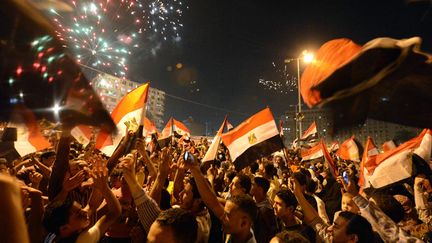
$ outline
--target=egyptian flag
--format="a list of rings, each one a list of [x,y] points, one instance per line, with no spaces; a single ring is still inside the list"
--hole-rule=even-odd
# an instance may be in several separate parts
[[[336,153],[341,159],[355,161],[355,162],[359,162],[360,160],[360,155],[359,148],[355,140],[354,134],[353,136],[342,143],[339,149]]]
[[[125,135],[127,130],[131,130],[136,131],[141,123],[143,118],[143,113],[145,110],[145,105],[147,100],[149,87],[149,82],[140,86],[133,90],[123,97],[114,109],[111,114],[113,120],[117,127],[118,133],[114,135],[102,132],[99,133],[96,139],[96,148],[108,155],[111,156],[117,146]]]
[[[283,140],[284,135],[283,128],[283,121],[281,118],[279,124],[280,135]]]
[[[412,38],[399,40],[388,38],[380,38],[374,39],[362,46],[355,43],[348,39],[335,39],[324,44],[315,55],[316,59],[304,71],[301,78],[301,93],[304,101],[309,107],[318,106],[330,108],[333,118],[333,130],[364,123],[369,118],[411,126],[432,128],[432,85],[431,81],[432,71],[431,55],[420,50],[421,40],[418,36]]]
[[[331,172],[334,177],[337,177],[338,173],[337,167],[336,167],[334,162],[328,151],[323,139],[321,139],[319,143],[313,147],[307,150],[303,150],[301,153],[302,159],[302,161],[307,161],[314,160],[319,158],[323,158]]]
[[[376,167],[373,172],[373,174],[369,177],[369,181],[374,188],[380,188],[405,179],[411,177],[413,174],[413,165],[412,158],[413,154],[416,154],[429,163],[430,163],[432,143],[432,132],[428,129],[424,129],[418,136],[402,144],[396,148],[376,156]]]
[[[227,121],[227,117],[226,116],[218,131],[216,135],[213,139],[212,143],[206,153],[203,159],[202,160],[203,163],[215,160],[218,150],[220,144],[221,138],[222,133],[226,125]]]
[[[175,137],[180,138],[183,136],[190,136],[190,133],[188,129],[182,122],[178,121],[171,117],[165,127],[162,131],[161,138],[158,139],[158,142],[161,148],[162,148],[168,145],[171,140]]]
[[[229,131],[230,131],[235,127],[227,120],[226,124],[228,132]]]
[[[71,130],[71,134],[77,141],[85,146],[86,146],[89,144],[93,134],[93,131],[91,127],[89,126],[83,125],[81,125],[76,127]]]
[[[19,154],[22,157],[28,154],[43,150],[52,147],[50,143],[42,134],[40,130],[35,116],[32,111],[27,108],[23,106],[19,106],[15,111],[12,117],[11,121],[8,125],[8,127],[17,127],[17,140],[14,144],[15,149]]]
[[[150,120],[146,117],[144,117],[143,126],[143,137],[150,137],[152,133],[153,134],[157,133],[157,130],[154,122]]]
[[[318,138],[318,134],[315,120],[310,126],[304,133],[301,138],[301,140],[306,141],[310,141],[314,140]]]
[[[386,141],[382,146],[382,151],[385,152],[386,152],[395,148],[396,148],[396,145],[393,140],[388,140],[390,141]]]
[[[238,126],[229,132],[222,134],[222,141],[228,149],[233,163],[237,171],[241,170],[256,160],[264,156],[268,156],[272,153],[282,149],[284,147],[274,118],[270,108],[266,108],[247,119]]]
[[[369,182],[368,181],[369,176],[372,174],[376,166],[376,158],[379,153],[371,137],[369,136],[368,135],[367,141],[365,147],[360,165],[359,179],[358,184],[361,187],[368,187]]]
[[[333,141],[335,142],[332,142],[331,147],[330,145],[329,151],[332,152],[337,151],[340,147],[339,148],[339,143],[337,141]]]

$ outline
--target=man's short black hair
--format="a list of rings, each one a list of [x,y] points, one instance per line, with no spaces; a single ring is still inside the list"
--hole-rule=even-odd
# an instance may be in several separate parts
[[[273,176],[275,173],[275,168],[273,164],[274,163],[265,163],[264,168],[265,172],[269,177],[273,177]]]
[[[59,233],[60,227],[68,223],[69,217],[70,212],[69,212],[73,204],[73,202],[69,200],[64,201],[66,202],[54,202],[48,205],[45,210],[43,217],[43,225],[48,232],[55,233],[56,235]]]
[[[198,225],[196,219],[189,211],[179,208],[171,208],[161,212],[156,220],[161,226],[170,227],[174,234],[174,237],[178,243],[182,243],[195,242],[197,238]]]
[[[257,176],[258,177],[254,177],[254,181],[255,185],[261,187],[265,193],[267,193],[270,187],[270,181],[263,177]]]
[[[232,197],[228,200],[230,201],[236,205],[237,205],[240,210],[247,214],[252,222],[256,219],[257,215],[257,210],[258,210],[255,202],[250,195],[237,195]]]
[[[244,174],[240,174],[242,173],[236,175],[236,178],[237,176],[239,180],[239,184],[241,185],[241,187],[245,189],[246,194],[250,194],[251,184],[252,186],[250,177]]]
[[[280,242],[287,243],[306,243],[310,242],[304,236],[298,232],[294,231],[283,230],[283,231],[275,235],[280,241]]]
[[[276,193],[276,197],[277,196],[285,203],[287,207],[292,206],[295,208],[297,207],[298,203],[297,198],[296,200],[295,196],[290,190],[286,189],[281,189]]]
[[[363,217],[357,214],[355,214],[351,212],[345,211],[341,211],[343,212],[340,212],[339,216],[349,221],[346,227],[346,233],[347,235],[351,234],[355,234],[358,238],[358,242],[363,243],[367,243],[374,242],[374,232],[373,232],[371,224]]]

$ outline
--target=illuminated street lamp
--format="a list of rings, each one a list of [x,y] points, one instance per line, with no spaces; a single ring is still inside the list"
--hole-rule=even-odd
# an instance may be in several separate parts
[[[301,138],[302,134],[302,120],[304,119],[304,115],[302,114],[301,101],[301,96],[300,75],[300,60],[303,60],[303,62],[308,64],[314,61],[314,54],[309,52],[305,49],[300,56],[296,58],[286,59],[285,59],[284,63],[289,63],[293,61],[297,61],[297,76],[298,96],[298,103],[297,105],[298,109],[296,112],[296,126],[298,129],[298,138]]]

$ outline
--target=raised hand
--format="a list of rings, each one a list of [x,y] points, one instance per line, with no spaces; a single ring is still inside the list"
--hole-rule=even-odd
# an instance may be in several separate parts
[[[108,174],[107,161],[99,157],[99,159],[96,159],[93,163],[93,167],[91,175],[93,179],[93,187],[96,189],[103,190],[107,188],[108,188],[107,180],[108,176]]]
[[[136,164],[137,156],[137,152],[136,150],[131,153],[121,158],[120,159],[119,167],[123,170],[124,177],[135,178],[136,171],[135,173]]]
[[[68,171],[66,174],[63,183],[63,191],[64,189],[67,193],[68,192],[74,189],[80,185],[84,180],[85,176],[83,171],[80,171],[72,177],[70,177],[70,173]]]
[[[34,173],[30,173],[29,178],[31,182],[33,187],[36,188],[38,188],[40,183],[43,178],[43,175],[42,174],[37,172],[32,172]]]
[[[165,177],[168,176],[170,170],[171,154],[170,154],[168,149],[164,148],[161,152],[161,158],[159,164],[159,174]]]

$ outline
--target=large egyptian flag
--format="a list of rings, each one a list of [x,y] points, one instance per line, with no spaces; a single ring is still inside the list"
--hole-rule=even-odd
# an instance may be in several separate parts
[[[261,157],[270,155],[270,154],[283,148],[283,144],[277,126],[270,108],[266,108],[247,119],[238,126],[229,132],[222,134],[222,141],[228,149],[232,160],[235,166],[236,170],[240,170]]]
[[[301,92],[303,99],[308,106],[329,107],[333,116],[333,126],[334,130],[340,129],[345,126],[350,126],[364,123],[369,118],[418,127],[432,128],[432,83],[431,79],[432,73],[431,55],[420,50],[422,40],[418,37],[400,40],[388,38],[380,38],[374,39],[362,46],[355,43],[348,39],[335,39],[324,44],[316,54],[314,62],[307,66],[301,77]]]
[[[341,159],[355,161],[355,162],[359,162],[360,160],[360,151],[355,139],[354,135],[342,143],[340,147],[336,153]]]
[[[430,129],[424,129],[418,136],[404,143],[396,148],[381,154],[376,157],[376,167],[370,177],[369,175],[369,181],[374,188],[380,188],[408,178],[414,174],[412,158],[413,154],[416,154],[429,163],[431,158],[432,138],[432,133]]]
[[[216,135],[213,139],[212,143],[206,153],[203,159],[202,160],[203,163],[208,161],[212,161],[215,160],[221,140],[221,136],[226,125],[227,121],[227,117],[226,116],[220,127]]]
[[[114,109],[111,114],[113,120],[117,127],[118,133],[116,134],[110,134],[102,132],[99,133],[96,139],[96,148],[99,149],[106,154],[110,156],[114,151],[117,146],[125,135],[127,130],[136,130],[142,122],[143,116],[145,109],[145,105],[147,100],[149,87],[149,83],[146,83],[133,90],[123,97]]]
[[[15,127],[17,130],[17,140],[14,144],[15,150],[22,156],[42,150],[49,148],[51,145],[47,139],[43,136],[40,130],[35,116],[32,111],[27,108],[20,106],[16,108],[14,114],[13,112],[12,120],[9,122],[8,127]]]
[[[318,144],[311,148],[307,150],[303,150],[301,153],[302,159],[302,161],[308,161],[318,159],[323,157],[324,161],[334,177],[338,176],[338,171],[333,160],[328,151],[323,139],[321,139]]]
[[[368,187],[369,183],[369,177],[373,172],[376,166],[376,158],[379,153],[371,137],[369,136],[368,135],[367,141],[365,147],[360,165],[359,179],[358,184],[361,187]]]

